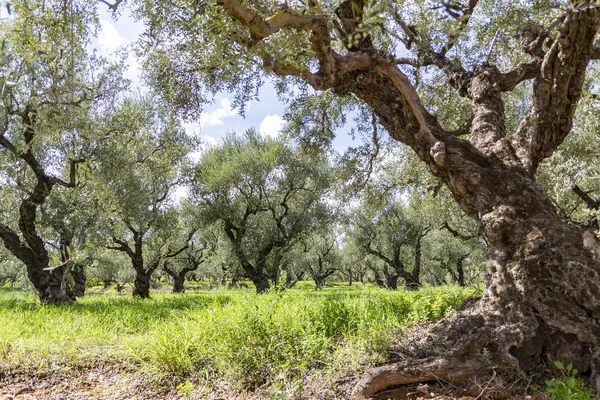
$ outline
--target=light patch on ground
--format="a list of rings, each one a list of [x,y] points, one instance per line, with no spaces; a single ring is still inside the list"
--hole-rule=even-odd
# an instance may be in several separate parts
[[[276,114],[274,115],[267,115],[262,121],[259,127],[259,131],[262,137],[276,138],[279,134],[284,124],[284,120],[278,115]]]

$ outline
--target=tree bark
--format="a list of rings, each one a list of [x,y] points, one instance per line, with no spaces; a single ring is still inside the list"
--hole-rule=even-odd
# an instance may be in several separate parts
[[[418,290],[422,286],[420,282],[421,263],[422,249],[422,240],[432,228],[428,227],[419,232],[415,246],[415,251],[414,266],[412,272],[403,275],[405,282],[404,289],[410,291]]]
[[[132,294],[134,297],[138,297],[142,299],[150,299],[150,294],[151,280],[152,272],[149,273],[141,271],[136,271],[136,276],[134,282],[133,290]]]
[[[173,286],[172,293],[184,293],[185,291],[185,287],[184,285],[185,281],[185,277],[181,277],[177,276],[178,277],[173,277]]]
[[[437,377],[443,379],[464,379],[477,372],[477,368],[456,372],[461,360],[470,360],[484,370],[486,365],[481,356],[483,349],[488,351],[496,365],[510,369],[523,368],[559,360],[566,364],[572,363],[600,391],[600,244],[593,233],[560,220],[552,203],[533,175],[541,160],[550,155],[572,127],[572,119],[589,56],[585,54],[598,28],[598,18],[587,13],[580,13],[563,28],[568,39],[557,39],[544,62],[552,69],[540,72],[544,77],[534,83],[534,105],[530,120],[526,119],[510,144],[505,137],[504,108],[499,87],[505,84],[497,69],[485,65],[478,69],[470,82],[469,93],[473,103],[474,120],[469,141],[446,135],[433,118],[425,124],[438,142],[424,146],[419,141],[428,140],[419,133],[420,121],[400,119],[390,105],[393,101],[375,73],[359,73],[355,78],[359,83],[352,90],[375,109],[391,135],[413,147],[435,175],[444,181],[463,210],[478,222],[480,232],[488,245],[488,287],[481,298],[467,303],[463,310],[434,326],[420,348],[445,349],[439,352],[431,351],[428,356],[448,361],[449,368],[434,371]],[[412,373],[416,383],[423,375],[413,373],[405,366],[406,374],[397,371],[391,381],[385,378],[396,366],[383,367],[377,374],[366,376],[356,388],[355,396],[371,396],[391,383],[404,382]],[[531,122],[539,118],[539,113],[545,113],[544,122]],[[411,126],[417,131],[409,136]]]
[[[468,256],[468,254],[464,254],[457,259],[456,264],[457,278],[457,282],[459,286],[464,287],[466,286],[465,282],[464,269],[463,267],[464,261]]]
[[[78,297],[83,297],[85,294],[87,279],[85,272],[85,266],[81,263],[76,263],[73,267],[71,273],[74,283],[72,291],[73,296]]]
[[[250,278],[255,286],[257,294],[265,293],[271,288],[268,278],[265,273],[263,269],[255,269],[250,276]]]
[[[67,294],[66,281],[68,268],[64,263],[59,267],[50,269],[50,260],[44,241],[37,230],[36,222],[38,209],[43,205],[50,194],[55,185],[71,188],[76,186],[76,166],[84,160],[70,160],[69,183],[48,174],[32,150],[37,135],[36,128],[38,113],[37,109],[28,102],[24,109],[16,110],[11,108],[5,110],[8,114],[21,118],[24,127],[22,131],[25,147],[21,149],[4,136],[6,129],[0,133],[0,146],[13,154],[17,158],[25,162],[35,178],[34,187],[23,190],[27,194],[23,199],[19,207],[18,227],[23,239],[8,226],[0,223],[0,237],[3,241],[6,248],[26,265],[28,276],[38,293],[42,303],[53,304],[74,301],[72,297]]]
[[[329,16],[317,11],[305,14],[288,7],[278,10],[275,18],[267,18],[238,0],[222,0],[217,4],[250,32],[249,47],[286,28],[306,32],[315,55],[315,70],[304,70],[287,65],[273,54],[255,53],[264,60],[263,68],[280,75],[294,76],[305,80],[317,90],[331,90],[338,94],[353,94],[369,106],[392,137],[411,147],[437,178],[444,182],[462,209],[478,223],[479,231],[488,246],[488,287],[482,296],[467,301],[460,311],[434,325],[418,344],[421,360],[380,367],[368,372],[355,388],[352,398],[368,397],[389,386],[428,381],[465,379],[488,369],[490,361],[497,368],[521,368],[559,360],[566,364],[570,363],[600,391],[600,243],[593,232],[560,220],[552,203],[534,177],[541,162],[552,154],[573,128],[573,120],[591,58],[600,58],[594,44],[600,21],[597,7],[586,7],[587,2],[572,1],[557,22],[557,28],[549,27],[522,37],[521,50],[532,58],[504,73],[484,59],[471,71],[466,71],[457,59],[447,59],[447,53],[457,40],[478,2],[471,0],[459,24],[459,32],[448,35],[449,43],[437,52],[427,38],[420,39],[414,29],[398,21],[408,39],[416,43],[416,59],[402,60],[374,48],[372,42],[362,40],[359,47],[342,53],[332,47]],[[441,127],[437,119],[423,105],[417,91],[408,78],[398,67],[399,62],[418,67],[435,66],[447,75],[449,85],[471,102],[473,117],[468,141]],[[511,92],[520,82],[533,80],[533,90],[529,110],[516,132],[507,133],[502,92]],[[483,353],[490,355],[492,360],[484,360]]]

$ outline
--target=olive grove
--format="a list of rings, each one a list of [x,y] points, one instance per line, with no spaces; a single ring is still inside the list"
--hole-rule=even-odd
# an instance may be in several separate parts
[[[327,144],[350,108],[368,109],[374,117],[373,128],[383,128],[394,139],[410,147],[435,178],[445,185],[462,210],[477,222],[478,230],[488,246],[488,286],[483,295],[468,302],[457,314],[434,325],[421,343],[421,358],[368,371],[355,389],[355,396],[370,396],[385,387],[440,378],[460,380],[487,369],[483,354],[490,354],[495,365],[513,370],[559,359],[574,365],[600,389],[600,243],[590,227],[565,219],[538,179],[547,161],[570,135],[585,135],[590,128],[597,135],[597,112],[579,116],[578,110],[595,109],[598,73],[600,12],[597,2],[579,0],[539,2],[532,1],[504,2],[470,0],[461,2],[407,1],[370,2],[361,0],[288,2],[227,0],[186,2],[174,0],[156,3],[140,3],[137,11],[148,27],[144,45],[148,81],[164,92],[183,116],[194,117],[211,94],[224,88],[235,91],[240,106],[250,99],[266,73],[274,78],[283,98],[291,100],[292,114],[311,118],[296,134],[312,144]]]

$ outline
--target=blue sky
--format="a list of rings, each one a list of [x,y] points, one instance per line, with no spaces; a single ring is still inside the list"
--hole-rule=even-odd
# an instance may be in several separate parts
[[[242,132],[251,127],[256,127],[263,136],[276,137],[285,123],[282,117],[284,113],[284,105],[279,102],[273,87],[268,81],[259,92],[259,100],[249,103],[246,110],[245,117],[241,117],[236,110],[231,107],[233,96],[227,93],[221,93],[217,95],[213,104],[208,104],[198,120],[186,122],[185,127],[188,132],[196,134],[206,143],[210,145],[217,144],[223,135],[231,131]],[[102,55],[108,56],[134,42],[143,31],[143,24],[132,19],[127,13],[123,13],[117,20],[113,19],[112,14],[101,6],[100,15],[101,30],[92,44]],[[128,59],[128,68],[126,72],[126,78],[132,80],[134,87],[142,85],[141,78],[141,66],[132,54]],[[348,134],[349,128],[341,131],[333,144],[335,150],[339,152],[345,151],[352,141]]]

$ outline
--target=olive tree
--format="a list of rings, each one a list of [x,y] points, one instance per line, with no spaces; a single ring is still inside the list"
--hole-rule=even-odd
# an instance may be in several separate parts
[[[185,116],[195,114],[209,94],[227,87],[236,91],[239,104],[252,97],[263,80],[260,70],[279,78],[278,83],[284,97],[320,92],[329,97],[332,110],[355,102],[367,106],[389,135],[412,149],[433,175],[446,186],[463,211],[475,221],[488,247],[488,287],[482,296],[468,303],[457,314],[432,327],[423,340],[423,359],[378,368],[365,375],[353,396],[369,396],[390,385],[440,379],[466,379],[487,369],[484,348],[497,366],[513,369],[559,360],[572,364],[600,390],[600,244],[592,229],[564,220],[536,175],[568,136],[581,134],[578,107],[581,99],[592,95],[599,82],[594,74],[600,54],[597,34],[600,22],[598,2],[571,0],[500,2],[489,0],[468,0],[452,2],[332,0],[289,1],[279,6],[272,0],[243,1],[239,0],[199,1],[172,0],[159,3],[143,2],[139,12],[149,25],[146,43],[149,82],[162,89]],[[313,142],[328,141],[331,129],[310,129]],[[329,122],[327,107],[313,109]],[[307,90],[288,90],[294,83]],[[596,120],[600,112],[587,116]]]
[[[93,128],[94,122],[110,111],[110,103],[125,86],[120,77],[120,69],[87,52],[87,45],[95,23],[94,4],[90,2],[70,3],[59,1],[15,1],[3,2],[9,17],[0,19],[0,153],[1,179],[0,196],[4,205],[0,214],[0,238],[6,248],[26,266],[28,276],[42,302],[51,304],[71,301],[72,297],[67,293],[68,263],[66,258],[52,262],[52,251],[47,242],[59,237],[61,233],[43,229],[39,219],[40,207],[56,192],[75,188],[78,184],[78,168],[86,159],[96,137]]]
[[[410,214],[408,207],[399,200],[391,199],[383,208],[369,212],[367,206],[357,210],[351,218],[351,225],[348,233],[356,247],[365,255],[376,257],[382,261],[381,268],[377,267],[372,270],[376,276],[385,278],[385,286],[390,289],[396,290],[398,286],[398,279],[403,278],[405,290],[416,290],[421,284],[420,280],[422,260],[422,249],[423,239],[431,230],[431,226],[417,216]]]
[[[283,253],[288,249],[303,235],[318,226],[327,210],[320,200],[329,184],[327,160],[322,157],[312,157],[286,145],[280,140],[261,138],[256,131],[250,130],[242,137],[229,135],[221,145],[206,152],[195,169],[191,184],[193,201],[198,205],[198,213],[201,223],[208,224],[219,222],[235,256],[245,274],[254,284],[258,293],[267,291],[273,282],[278,280]]]
[[[175,188],[183,182],[181,167],[187,160],[187,155],[194,143],[174,119],[149,96],[125,100],[117,111],[99,129],[105,130],[108,134],[93,163],[94,185],[98,201],[106,211],[101,222],[101,239],[107,239],[106,247],[127,254],[136,273],[133,295],[143,298],[150,298],[150,279],[165,258],[174,258],[188,248],[189,241],[196,230],[188,226],[185,235],[178,226],[179,214],[173,195]]]

